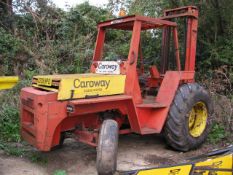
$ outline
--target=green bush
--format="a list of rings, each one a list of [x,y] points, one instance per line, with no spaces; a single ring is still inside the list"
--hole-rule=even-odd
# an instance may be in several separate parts
[[[20,141],[19,128],[19,110],[16,108],[12,106],[7,106],[5,104],[2,108],[2,109],[0,112],[0,137],[2,140],[18,142]]]
[[[9,75],[13,74],[14,63],[16,54],[19,50],[20,48],[20,44],[21,44],[19,40],[4,29],[1,26],[0,29],[0,75]],[[2,66],[3,65],[5,66]]]
[[[1,91],[0,96],[0,105],[1,103],[0,110],[0,141],[17,142],[21,141],[20,140],[19,127],[20,123],[19,114],[19,96],[21,88],[29,85],[31,81],[27,80],[22,80],[24,81],[19,82],[13,89],[4,91],[3,94]]]
[[[211,131],[209,135],[208,136],[208,141],[213,144],[215,144],[221,141],[228,136],[227,135],[227,134],[225,130],[223,125],[222,124],[214,123]]]

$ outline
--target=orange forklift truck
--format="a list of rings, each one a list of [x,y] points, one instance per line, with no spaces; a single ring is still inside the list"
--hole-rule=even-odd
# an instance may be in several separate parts
[[[21,132],[22,138],[41,151],[49,151],[54,147],[62,144],[67,132],[74,134],[77,140],[97,148],[97,158],[96,162],[97,170],[100,175],[107,175],[112,174],[116,171],[117,161],[118,135],[123,134],[135,133],[140,135],[159,133],[163,132],[165,138],[168,144],[173,148],[180,151],[187,151],[195,148],[202,144],[206,138],[209,130],[212,112],[212,105],[210,97],[206,90],[194,81],[198,17],[198,11],[196,7],[192,6],[188,6],[169,10],[165,10],[163,18],[155,18],[133,15],[102,22],[98,24],[98,34],[92,63],[90,67],[90,73],[82,74],[34,76],[32,82],[32,87],[26,87],[21,90]],[[141,54],[140,43],[141,32],[150,29],[162,30],[162,45],[160,69],[157,69],[156,65],[150,65],[149,70],[150,74],[145,74],[142,66],[138,67],[139,58]],[[103,60],[103,49],[105,38],[105,33],[112,29],[119,30],[132,31],[131,41],[127,59],[115,61],[107,61]],[[174,21],[179,18],[185,18],[186,23],[185,58],[182,60],[180,56],[178,37],[178,24]],[[173,59],[169,58],[170,47],[173,47],[175,58]],[[146,92],[152,89],[157,89],[157,95],[150,95]],[[169,66],[171,62],[176,65],[173,70]],[[145,83],[140,83],[142,78]]]

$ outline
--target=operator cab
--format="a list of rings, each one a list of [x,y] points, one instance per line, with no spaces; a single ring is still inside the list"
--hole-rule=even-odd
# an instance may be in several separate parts
[[[175,70],[181,70],[180,62],[177,28],[177,24],[174,22],[166,20],[134,15],[115,19],[99,23],[98,28],[98,34],[97,38],[95,51],[91,68],[91,73],[110,74],[121,74],[126,75],[126,81],[134,82],[132,75],[133,76],[137,77],[137,83],[141,91],[140,95],[143,101],[147,97],[145,96],[151,95],[155,96],[156,92],[160,85],[163,78],[164,73],[169,69],[168,63],[168,56],[167,52],[170,46],[170,38],[171,32],[173,35],[173,45],[175,49],[175,53],[176,59],[172,62],[176,62]],[[153,30],[158,33],[158,31],[163,31],[163,40],[161,45],[162,47],[161,53],[162,53],[160,64],[160,69],[154,64],[155,60],[153,58],[149,60],[149,66],[147,66],[143,57],[143,47],[142,43],[144,43],[142,33],[148,32],[152,37],[153,33],[152,29]],[[119,41],[119,36],[116,37],[118,40],[117,44],[126,44],[122,42],[131,42],[125,47],[128,48],[127,53],[121,53],[117,56],[113,56],[106,54],[105,44],[104,43],[110,32],[117,30],[125,38]],[[125,88],[127,92],[127,87],[125,87]],[[155,38],[156,40],[160,37]]]

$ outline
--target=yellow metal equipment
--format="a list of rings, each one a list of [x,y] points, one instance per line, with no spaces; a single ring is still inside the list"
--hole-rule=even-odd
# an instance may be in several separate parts
[[[0,77],[0,90],[10,89],[14,87],[18,81],[20,79],[16,76],[4,76]]]
[[[127,172],[122,172],[119,174],[126,175],[233,175],[233,147],[229,147],[227,148],[222,150],[218,150],[199,157],[200,158],[193,158],[190,162],[178,165],[173,165],[165,167],[150,168],[148,169],[135,170]]]

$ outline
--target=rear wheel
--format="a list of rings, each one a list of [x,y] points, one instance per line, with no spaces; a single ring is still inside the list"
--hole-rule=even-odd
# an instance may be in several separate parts
[[[168,144],[175,149],[181,151],[187,151],[195,148],[201,145],[206,139],[210,129],[211,117],[213,109],[212,110],[212,105],[210,97],[206,90],[197,83],[190,83],[181,86],[178,90],[171,106],[170,105],[170,110],[168,116],[164,129],[164,133]]]
[[[99,175],[112,175],[116,171],[117,159],[118,139],[119,131],[117,122],[115,120],[107,119],[103,121],[103,123],[100,130],[99,139],[97,149],[97,157],[96,164],[97,170]]]

